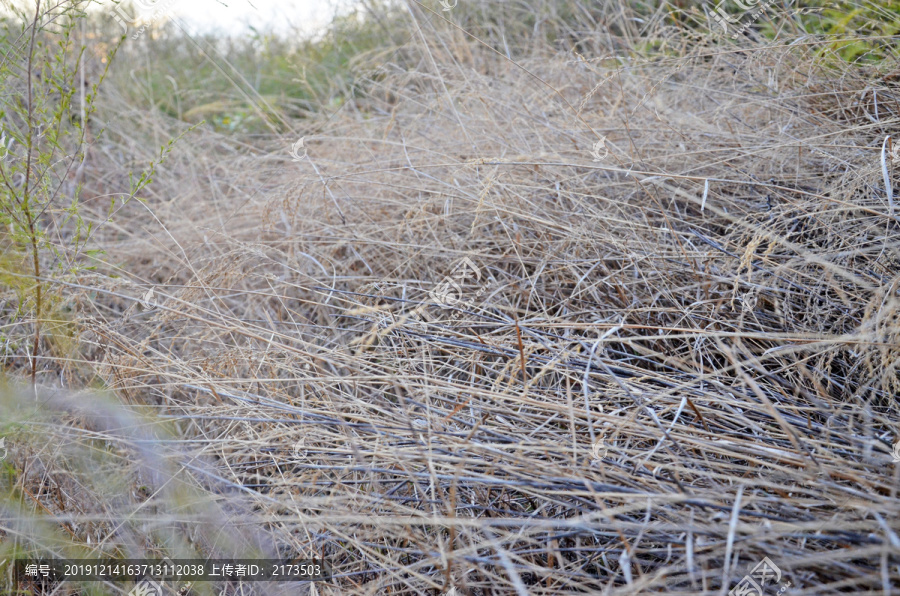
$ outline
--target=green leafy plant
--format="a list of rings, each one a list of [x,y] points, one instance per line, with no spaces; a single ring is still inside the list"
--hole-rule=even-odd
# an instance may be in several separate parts
[[[100,137],[103,131],[91,130],[97,95],[118,47],[106,52],[102,61],[106,66],[92,84],[87,84],[84,70],[85,38],[83,24],[88,0],[71,0],[46,6],[38,0],[32,12],[7,21],[0,44],[5,58],[0,63],[0,121],[2,128],[0,156],[0,280],[7,297],[0,313],[7,320],[5,346],[16,346],[16,352],[28,352],[26,357],[32,385],[36,384],[42,347],[52,338],[70,344],[71,332],[62,284],[53,283],[88,266],[86,244],[95,227],[82,219],[80,195],[86,150],[92,138]],[[153,165],[133,184],[126,202],[151,181]]]
[[[821,49],[820,54],[833,53],[849,62],[857,60],[870,63],[878,63],[891,58],[895,47],[894,37],[900,30],[900,4],[899,0],[868,1],[860,2],[856,0],[806,0],[787,11],[800,27],[798,33],[825,35],[833,41]],[[776,31],[768,22],[762,22],[760,30],[767,38],[775,38]]]

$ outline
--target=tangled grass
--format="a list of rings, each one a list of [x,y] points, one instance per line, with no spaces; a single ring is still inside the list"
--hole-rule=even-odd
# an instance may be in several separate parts
[[[106,256],[94,274],[69,281],[81,348],[45,364],[44,385],[101,385],[141,428],[168,425],[168,435],[142,441],[169,473],[149,479],[137,459],[118,454],[110,470],[129,490],[73,488],[86,472],[68,468],[46,429],[132,448],[135,441],[69,414],[38,432],[26,424],[8,462],[35,518],[72,518],[68,540],[95,554],[130,543],[133,552],[221,553],[222,533],[233,552],[328,557],[336,578],[315,588],[317,594],[390,594],[727,593],[764,556],[777,565],[788,594],[895,593],[900,589],[900,468],[890,453],[900,431],[898,221],[883,184],[896,167],[882,144],[898,123],[898,83],[889,69],[842,64],[815,37],[789,43],[685,41],[679,51],[646,61],[620,49],[628,40],[588,35],[577,54],[548,51],[514,61],[415,9],[409,41],[393,54],[379,54],[361,95],[339,109],[289,123],[290,133],[247,140],[196,129],[176,149],[141,204],[129,203],[93,239]],[[137,140],[178,134],[184,124],[158,115],[110,132],[130,154],[98,150],[85,189],[100,196],[116,187],[120,161],[151,155]],[[456,293],[442,306],[433,291],[451,276]],[[302,135],[307,157],[294,162],[287,151]],[[272,595],[299,590],[273,584],[252,588]],[[128,107],[112,98],[106,109],[126,116]]]

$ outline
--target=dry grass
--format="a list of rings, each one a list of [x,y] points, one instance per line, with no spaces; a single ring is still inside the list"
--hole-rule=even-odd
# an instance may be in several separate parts
[[[83,351],[47,367],[72,387],[97,375],[120,400],[171,424],[178,439],[159,447],[186,486],[201,489],[251,546],[269,554],[326,555],[337,579],[318,586],[318,594],[469,594],[647,593],[724,594],[764,555],[779,565],[790,594],[895,593],[900,589],[900,467],[889,454],[899,432],[898,221],[889,211],[880,162],[882,138],[896,128],[900,107],[896,79],[833,62],[817,41],[727,48],[701,41],[664,60],[615,59],[606,35],[584,41],[594,54],[544,54],[513,63],[451,29],[422,22],[397,62],[390,54],[363,96],[331,114],[291,123],[292,134],[245,143],[198,130],[181,143],[142,205],[130,203],[94,239],[108,256],[96,275],[77,280]],[[141,493],[61,508],[36,492],[53,514],[110,515],[92,526],[99,537],[113,530],[115,517],[142,504],[161,518],[180,517],[175,536],[200,553],[215,549],[216,519]],[[460,308],[439,308],[428,294],[466,256],[480,269],[466,279]],[[184,125],[161,118],[131,122],[130,139],[170,138]],[[93,155],[95,172],[108,172],[124,156],[100,150]],[[86,187],[99,196],[123,180],[97,174]],[[26,472],[42,452],[35,446],[10,460]],[[309,157],[294,164],[287,149],[303,134]],[[137,301],[152,286],[160,304],[148,310]],[[608,155],[594,162],[591,149],[602,135]],[[146,158],[153,149],[134,140],[131,157]],[[40,485],[40,474],[21,472],[21,486]]]

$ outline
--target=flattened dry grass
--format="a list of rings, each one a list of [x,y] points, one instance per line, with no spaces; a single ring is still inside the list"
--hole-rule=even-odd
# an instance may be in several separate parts
[[[97,290],[96,300],[81,302],[85,365],[122,399],[179,422],[180,439],[169,457],[205,462],[202,473],[185,473],[217,500],[239,499],[248,506],[240,522],[263,535],[273,553],[329,556],[337,577],[318,594],[518,594],[679,592],[724,594],[765,555],[780,567],[791,594],[878,593],[900,590],[900,469],[889,453],[899,433],[898,221],[887,204],[880,163],[881,141],[897,127],[898,87],[888,73],[842,65],[821,55],[819,41],[725,48],[701,42],[661,60],[616,59],[605,35],[584,41],[581,55],[547,53],[513,63],[461,35],[420,22],[423,31],[365,82],[366,94],[335,113],[293,123],[292,133],[246,145],[199,131],[176,151],[143,205],[129,204],[95,239],[109,257],[102,270],[80,284]],[[462,301],[442,309],[429,294],[465,257],[479,269],[460,281]],[[287,151],[303,135],[308,157],[293,163]],[[153,285],[158,304],[149,310],[137,301]],[[179,124],[161,118],[152,125],[169,135]]]

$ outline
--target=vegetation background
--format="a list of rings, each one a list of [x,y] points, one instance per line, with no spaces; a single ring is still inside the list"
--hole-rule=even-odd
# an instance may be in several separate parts
[[[731,3],[552,0],[365,0],[314,39],[254,32],[233,38],[192,34],[181,23],[126,4],[127,33],[106,10],[94,13],[83,0],[20,4],[2,23],[0,117],[0,578],[4,594],[125,594],[131,585],[17,582],[10,561],[16,557],[325,557],[335,577],[319,584],[166,585],[179,594],[726,594],[765,556],[781,570],[766,594],[891,594],[900,591],[900,376],[900,239],[894,194],[900,155],[894,144],[900,114],[899,1],[784,1]],[[435,303],[436,287],[455,287],[450,305]],[[712,14],[735,21],[723,29]]]

